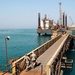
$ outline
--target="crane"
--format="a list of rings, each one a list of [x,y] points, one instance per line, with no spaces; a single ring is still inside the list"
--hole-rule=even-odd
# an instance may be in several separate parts
[[[69,17],[71,21],[73,26],[74,23],[71,17],[72,16],[69,16]]]

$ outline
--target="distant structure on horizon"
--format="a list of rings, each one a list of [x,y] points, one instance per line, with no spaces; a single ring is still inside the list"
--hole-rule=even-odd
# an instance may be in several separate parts
[[[65,13],[63,13],[63,15],[62,15],[61,20],[63,21],[60,23],[59,22],[55,23],[52,18],[52,20],[48,18],[47,18],[46,14],[45,17],[41,20],[41,18],[40,18],[40,13],[38,13],[38,28],[37,28],[37,33],[38,33],[38,35],[40,36],[40,35],[52,35],[53,29],[55,32],[56,30],[65,30],[68,29],[68,26],[67,26],[67,15],[65,15]],[[61,25],[60,25],[61,24]]]
[[[37,32],[39,36],[42,35],[52,35],[53,31],[58,31],[62,30],[60,31],[67,30],[68,29],[67,20],[67,13],[66,16],[64,11],[62,14],[61,3],[60,1],[59,6],[59,14],[60,12],[59,22],[58,20],[56,24],[52,18],[52,20],[48,18],[47,18],[46,14],[45,16],[41,21],[40,14],[39,12],[38,14],[38,25]]]
[[[47,35],[47,34],[51,35],[52,34],[51,29],[53,25],[53,20],[48,19],[46,15],[45,16],[41,21],[40,18],[40,13],[38,13],[38,27],[37,31],[38,35],[43,34]]]

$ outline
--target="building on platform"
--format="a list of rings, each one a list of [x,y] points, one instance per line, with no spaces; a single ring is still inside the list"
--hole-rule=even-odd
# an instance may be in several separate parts
[[[40,18],[40,12],[38,15],[38,26],[37,31],[38,35],[52,35],[52,29],[50,28],[53,28],[53,20],[48,19],[46,16],[45,14],[45,16],[41,21]]]

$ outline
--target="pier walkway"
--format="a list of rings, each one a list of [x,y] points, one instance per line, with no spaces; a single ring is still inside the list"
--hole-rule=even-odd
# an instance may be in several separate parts
[[[69,35],[67,35],[66,34],[62,36],[59,40],[55,42],[50,48],[47,49],[43,54],[37,58],[37,61],[40,61],[42,66],[37,66],[37,67],[35,67],[34,69],[31,69],[30,71],[26,72],[25,70],[20,73],[20,75],[41,75],[41,73],[43,74],[45,74],[45,71],[47,71],[48,70],[48,67],[50,67],[54,61],[58,54],[58,55],[61,49],[61,47],[63,46]],[[41,69],[41,68],[43,68]],[[41,72],[41,71],[43,71]],[[49,66],[48,65],[49,65]],[[47,67],[48,66],[48,67]]]
[[[34,67],[36,68],[31,68],[31,69],[27,71],[25,70],[26,66],[23,66],[23,68],[21,71],[19,67],[25,56],[25,55],[22,57],[13,62],[12,63],[11,67],[12,71],[12,73],[4,72],[0,72],[0,75],[63,75],[63,71],[61,70],[62,60],[64,56],[66,51],[68,50],[70,43],[70,42],[72,39],[72,37],[68,34],[62,34],[64,35],[59,35],[53,38],[45,43],[39,47],[33,50],[35,54],[36,54],[38,58],[37,59],[37,63],[38,63],[40,64]],[[31,53],[32,53],[32,51],[26,55],[30,56],[29,57],[30,57]],[[27,63],[25,62],[24,62],[25,64]]]
[[[63,72],[61,69],[62,60],[66,51],[67,51],[70,44],[70,42],[72,38],[69,34],[62,34],[64,35],[59,35],[53,38],[45,43],[39,47],[33,50],[35,54],[36,54],[38,58],[37,59],[37,63],[40,64],[34,67],[36,68],[32,68],[27,71],[25,71],[26,65],[22,67],[24,68],[21,70],[20,67],[21,63],[25,57],[25,54],[24,56],[20,58],[15,61],[12,62],[11,68],[12,70],[12,74],[8,73],[6,73],[0,72],[0,75],[61,75]],[[30,57],[31,53],[32,53],[32,51],[26,55],[30,56],[29,57]],[[26,64],[26,62],[23,63]]]

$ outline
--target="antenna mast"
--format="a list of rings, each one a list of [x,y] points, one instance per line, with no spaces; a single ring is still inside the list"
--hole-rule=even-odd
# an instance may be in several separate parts
[[[61,5],[61,1],[59,4],[59,11],[60,13],[59,24],[62,25],[62,14]]]
[[[73,26],[74,23],[71,17],[72,16],[69,16],[69,17],[71,21]]]

